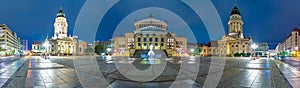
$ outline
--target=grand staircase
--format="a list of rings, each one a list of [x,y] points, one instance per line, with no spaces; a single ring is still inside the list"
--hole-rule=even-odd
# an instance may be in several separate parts
[[[153,50],[153,51],[155,54],[155,56],[163,58],[167,58],[168,56],[166,51],[164,50]],[[136,58],[140,58],[141,56],[141,54],[146,54],[147,55],[150,50],[136,50],[133,56],[131,57]]]

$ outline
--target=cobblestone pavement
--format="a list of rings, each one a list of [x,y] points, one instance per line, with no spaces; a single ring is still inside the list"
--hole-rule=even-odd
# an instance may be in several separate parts
[[[299,70],[300,66],[300,63],[299,58],[286,58],[284,61],[274,60],[274,62],[279,69],[280,69],[282,73],[289,82],[294,88],[300,88],[300,68]]]
[[[7,86],[3,87],[6,88],[25,88],[27,74],[28,66],[29,62],[28,64],[28,60],[27,59],[25,63],[24,61],[24,65],[16,72],[15,71],[15,76],[14,74],[11,78],[10,77],[11,81],[7,82]]]
[[[217,74],[218,72],[222,72],[222,76],[217,86],[218,88],[231,87],[242,87],[265,88],[287,88],[292,87],[289,82],[285,77],[287,77],[284,64],[280,64],[278,69],[278,61],[266,58],[262,58],[258,60],[251,60],[248,58],[221,58],[217,57],[203,58],[183,58],[147,59],[141,59],[121,57],[113,57],[104,58],[100,57],[94,58],[82,56],[83,57],[51,57],[51,59],[45,59],[38,57],[31,57],[26,63],[24,59],[25,64],[10,77],[5,77],[12,80],[6,83],[5,88],[63,88],[86,87],[90,88],[103,86],[117,88],[131,88],[135,87],[142,88],[167,88],[171,86],[178,76],[182,76],[177,82],[184,84],[192,84],[188,87],[196,88],[203,87],[211,66],[216,67],[224,66],[224,70],[213,72],[209,74]],[[151,81],[143,82],[134,81],[124,76],[123,74],[129,75],[130,77],[141,78],[146,78],[140,74],[132,73],[128,67],[131,64],[138,69],[142,70],[153,69],[149,65],[159,66],[166,60],[166,66],[161,75]],[[197,71],[191,71],[195,69],[187,67],[179,67],[185,63],[192,66],[196,63],[201,63]],[[10,59],[12,63],[9,63],[2,59],[3,66],[12,66],[19,59]],[[225,60],[227,64],[221,65],[218,63],[212,63],[212,59]],[[122,67],[118,70],[115,63],[117,63]],[[186,87],[189,85],[178,85],[175,87]],[[195,77],[190,77],[192,72],[195,72]],[[98,74],[96,70],[101,70],[102,74]],[[292,84],[298,83],[298,81],[290,82]],[[79,66],[74,66],[74,64],[79,64]],[[120,71],[126,72],[122,74]],[[183,73],[178,71],[183,70]],[[105,84],[106,81],[109,84]],[[75,62],[78,61],[83,63]]]
[[[292,66],[298,70],[300,70],[300,57],[289,57],[285,58],[282,62],[284,62]]]
[[[210,66],[212,58],[203,58],[199,60],[191,60],[189,59],[184,61],[179,58],[171,59],[167,59],[166,69],[162,73],[162,75],[151,81],[147,82],[137,82],[127,78],[122,75],[117,69],[113,63],[121,63],[125,64],[124,67],[126,67],[126,64],[132,63],[137,68],[143,70],[148,69],[150,64],[160,64],[160,60],[149,61],[149,60],[126,58],[121,59],[113,58],[105,58],[97,57],[97,59],[93,62],[97,63],[99,68],[102,72],[103,76],[110,85],[112,87],[120,88],[125,87],[123,88],[132,87],[141,87],[168,88],[176,78],[180,69],[183,69],[189,72],[189,68],[180,68],[179,65],[183,63],[187,63],[191,64],[196,63],[200,63],[200,65],[197,77],[194,79],[182,79],[181,81],[187,83],[193,83],[193,80],[195,80],[193,87],[202,87],[204,84],[209,71]],[[217,87],[223,88],[224,87],[242,87],[265,88],[275,88],[273,87],[282,88],[287,88],[291,86],[281,73],[280,71],[271,60],[267,58],[263,58],[255,61],[248,58],[226,58],[226,64],[224,69],[223,74]],[[51,58],[51,62],[52,61],[75,69],[73,61],[74,59],[70,58]],[[86,60],[90,60],[85,57],[75,58],[75,59]],[[85,71],[91,75],[90,71]],[[212,66],[218,67],[218,64]],[[126,68],[121,69],[126,71]],[[90,63],[84,63],[87,65]],[[187,73],[182,75],[188,75]],[[90,77],[96,77],[95,75]],[[220,59],[225,59],[223,58],[217,58]],[[122,58],[121,56],[117,58]]]
[[[8,83],[15,74],[15,72],[19,70],[19,69],[23,64],[26,60],[22,58],[15,56],[10,56],[8,57],[1,57],[0,60],[0,87],[4,87],[8,85]]]
[[[66,67],[66,66],[51,62],[49,59],[45,59],[38,57],[32,57],[29,61],[28,69],[27,74],[26,83],[26,87],[29,88],[66,88],[81,87],[80,82],[79,82],[74,69]]]

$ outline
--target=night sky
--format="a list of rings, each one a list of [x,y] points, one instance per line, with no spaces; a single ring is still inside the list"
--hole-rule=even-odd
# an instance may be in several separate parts
[[[77,16],[85,2],[85,0],[2,0],[0,8],[0,22],[8,25],[10,29],[16,32],[21,39],[29,40],[29,44],[35,41],[44,41],[46,35],[53,36],[53,23],[60,6],[62,5],[63,9],[66,14],[69,26],[69,34],[72,35]],[[294,27],[300,28],[300,17],[299,0],[238,0],[237,5],[240,11],[243,18],[244,24],[244,35],[249,36],[247,35],[251,34],[255,42],[266,42],[270,43],[270,47],[274,48],[275,44],[280,42],[284,40],[288,35]],[[234,0],[212,0],[222,20],[226,32],[227,30],[227,24],[231,10],[234,4]],[[198,38],[196,42],[202,43],[206,43],[210,40],[206,37]],[[108,40],[113,36],[104,36],[98,35],[96,39],[103,40]],[[199,35],[206,36],[208,32],[204,32],[195,33],[197,38],[199,33]],[[122,14],[122,11],[112,11],[111,15],[112,14]],[[132,31],[131,26],[133,25],[129,25],[129,28],[122,28],[127,31]],[[176,6],[169,2],[168,6]],[[132,2],[132,4],[141,4],[136,2]],[[117,24],[106,24],[107,25],[119,25]],[[135,8],[133,7],[127,6],[126,8]],[[146,2],[148,0],[142,0]],[[143,16],[147,18],[147,15]],[[135,19],[141,19],[140,17]]]

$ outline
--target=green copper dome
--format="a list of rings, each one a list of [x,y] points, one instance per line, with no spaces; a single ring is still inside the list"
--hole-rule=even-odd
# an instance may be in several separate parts
[[[240,11],[239,10],[236,6],[232,9],[231,14],[231,15],[236,14],[240,15]]]
[[[57,17],[65,17],[65,13],[62,11],[62,7],[60,7],[60,11],[57,13]]]

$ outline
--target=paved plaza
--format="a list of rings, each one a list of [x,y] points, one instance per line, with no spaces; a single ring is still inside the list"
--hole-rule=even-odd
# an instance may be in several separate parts
[[[295,88],[300,88],[300,69],[299,71],[300,67],[300,58],[292,58],[288,57],[290,58],[285,58],[285,60],[281,61],[275,60],[277,61],[273,61],[275,62],[277,67],[281,70],[282,73],[286,78],[291,85]]]
[[[14,76],[14,74],[23,64],[26,60],[24,59],[22,59],[18,57],[12,56],[8,57],[1,57],[0,60],[0,69],[1,67],[0,72],[0,87],[3,86],[7,85],[7,83],[5,82],[9,81],[12,76]]]
[[[155,88],[184,87],[190,87],[195,88],[202,87],[214,81],[207,79],[208,75],[215,75],[221,72],[221,76],[216,86],[217,87],[242,87],[265,88],[280,88],[299,87],[296,85],[299,81],[297,75],[288,75],[292,72],[295,72],[299,69],[285,71],[288,65],[280,61],[267,58],[262,58],[258,60],[250,60],[250,58],[223,58],[217,57],[201,58],[193,57],[175,58],[153,59],[145,59],[122,57],[91,57],[85,56],[77,57],[73,56],[67,57],[51,57],[51,59],[44,59],[38,56],[33,56],[28,59],[21,58],[11,59],[1,59],[1,66],[15,65],[19,61],[20,64],[18,69],[14,68],[11,77],[4,76],[3,77],[1,72],[1,78],[2,87],[9,88],[23,87],[32,88],[59,88],[88,87],[86,88],[101,87],[126,88],[131,88],[135,87],[142,88]],[[149,73],[138,73],[132,71],[134,70],[128,67],[132,66],[145,72],[148,69],[153,69],[165,65],[165,68],[161,71],[154,70]],[[224,60],[226,63],[214,63],[213,60]],[[222,70],[209,71],[210,68],[221,68],[225,68]],[[181,84],[175,86],[174,82]],[[160,73],[157,77],[153,74]],[[146,80],[148,81],[136,81],[138,80]],[[2,79],[6,77],[7,81]],[[291,81],[291,76],[294,79]],[[147,79],[154,78],[151,80],[147,80]]]
[[[157,63],[150,63],[151,61],[147,61],[139,59],[126,59],[110,60],[99,58],[97,58],[97,63],[103,74],[103,75],[111,85],[113,87],[169,87],[176,78],[179,70],[179,65],[182,63],[198,63],[192,61],[199,61],[200,65],[193,87],[201,87],[204,85],[209,69],[211,62],[211,58],[203,58],[200,60],[184,60],[187,62],[183,62],[179,59],[173,59],[167,60],[167,65],[164,71],[161,76],[149,82],[136,82],[126,78],[120,73],[114,65],[114,63],[122,63],[127,64],[131,63],[135,65],[136,68],[142,69],[146,69],[149,64],[155,65],[156,64],[160,64],[158,60]],[[266,58],[254,61],[246,58],[226,58],[226,64],[224,70],[223,75],[217,87],[259,87],[263,88],[270,87],[291,87],[288,83],[284,78],[284,76],[280,74],[280,70],[278,70],[271,60]],[[74,64],[72,59],[62,58],[58,58],[56,59],[51,59],[52,61],[57,63],[64,64],[75,69]],[[180,81],[189,82],[195,79],[184,79]],[[181,68],[184,69],[188,71],[188,68]],[[182,74],[185,75],[187,74]]]

